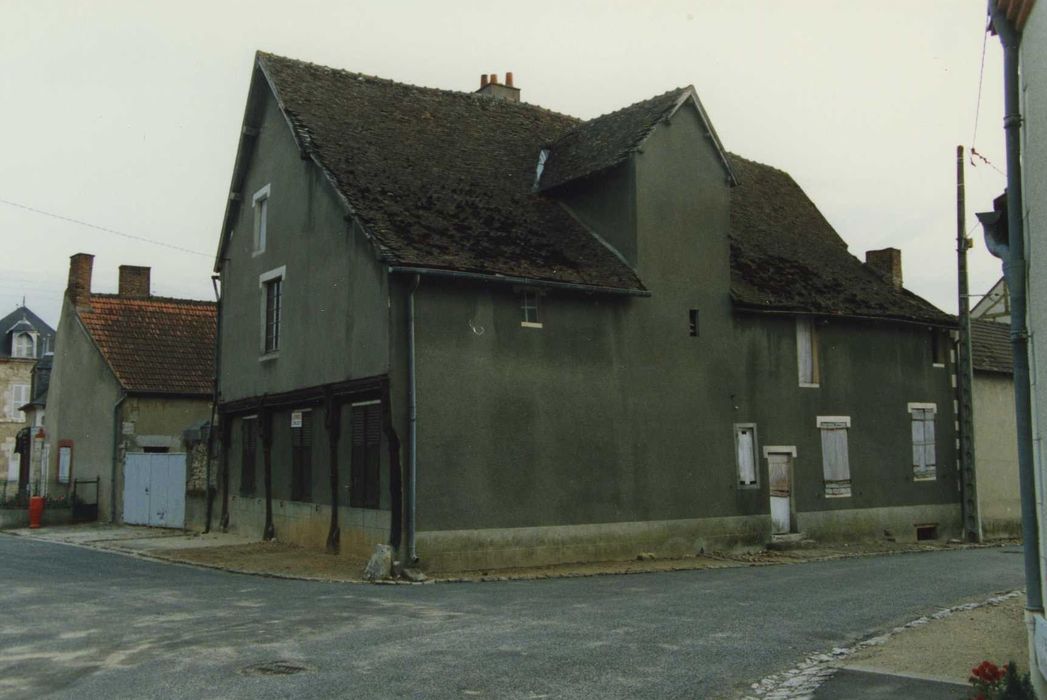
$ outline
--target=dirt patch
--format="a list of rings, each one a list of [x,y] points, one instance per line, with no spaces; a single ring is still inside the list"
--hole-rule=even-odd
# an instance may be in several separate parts
[[[248,573],[343,581],[361,581],[366,559],[347,555],[332,555],[319,551],[279,542],[257,542],[252,544],[175,549],[154,553],[156,557],[179,562],[207,566]]]

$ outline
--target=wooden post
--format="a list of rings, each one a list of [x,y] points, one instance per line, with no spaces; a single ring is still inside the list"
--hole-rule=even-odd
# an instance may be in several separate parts
[[[260,431],[263,445],[264,477],[266,512],[266,517],[263,535],[263,541],[270,541],[275,538],[275,532],[272,513],[272,468],[271,455],[273,438],[272,429],[272,414],[269,408],[263,407],[259,413]]]
[[[389,453],[389,483],[391,514],[390,523],[389,544],[395,551],[399,551],[402,541],[404,509],[403,470],[401,463],[401,444],[393,424],[389,388],[387,382],[383,388],[382,400],[383,426]]]
[[[963,522],[964,539],[969,542],[980,542],[982,537],[981,519],[978,506],[975,459],[973,400],[973,380],[967,263],[966,254],[972,243],[967,237],[965,218],[965,196],[963,146],[957,146],[956,157],[957,199],[957,249],[958,313],[960,325],[956,372],[959,413],[958,420],[959,424],[961,479],[961,507]]]
[[[227,531],[229,523],[229,449],[231,430],[231,419],[226,415],[220,424],[221,432],[221,479],[222,497],[220,526],[223,532]]]
[[[341,405],[329,388],[325,394],[325,415],[329,446],[329,459],[331,498],[331,515],[329,532],[326,545],[326,551],[331,554],[338,554],[340,549],[340,531],[338,522],[339,494],[338,461],[338,451],[341,423]]]

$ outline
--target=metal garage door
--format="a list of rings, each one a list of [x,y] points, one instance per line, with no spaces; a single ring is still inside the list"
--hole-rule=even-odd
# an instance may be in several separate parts
[[[123,521],[128,524],[139,524],[159,527],[184,528],[186,479],[186,453],[128,453],[125,458],[123,500]]]

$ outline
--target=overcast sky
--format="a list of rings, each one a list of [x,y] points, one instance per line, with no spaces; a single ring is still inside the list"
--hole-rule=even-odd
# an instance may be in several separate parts
[[[972,144],[999,168],[1004,169],[1001,50],[997,38],[988,38],[978,131],[974,133],[985,22],[985,0],[758,1],[526,2],[301,1],[191,2],[0,0],[0,199],[200,253],[194,254],[137,241],[0,203],[0,316],[22,301],[56,325],[71,253],[95,254],[94,291],[115,292],[118,264],[151,265],[155,294],[213,299],[209,276],[225,204],[255,49],[415,84],[466,91],[477,89],[481,73],[513,71],[524,101],[587,119],[678,86],[694,84],[728,150],[790,171],[859,258],[868,248],[901,247],[906,286],[949,312],[955,312],[955,146]],[[968,170],[968,227],[1004,187],[1004,175],[982,163]],[[978,229],[971,257],[971,292],[985,292],[1000,275],[1000,263],[986,252]]]

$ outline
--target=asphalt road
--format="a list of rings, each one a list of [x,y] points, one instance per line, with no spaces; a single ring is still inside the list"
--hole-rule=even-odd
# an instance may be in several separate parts
[[[756,679],[792,666],[805,655],[852,642],[946,605],[1022,587],[1022,561],[1018,548],[958,550],[781,566],[516,582],[406,586],[345,585],[261,578],[167,564],[64,545],[0,536],[0,695],[30,698],[333,697],[496,698],[715,698],[736,696]]]

